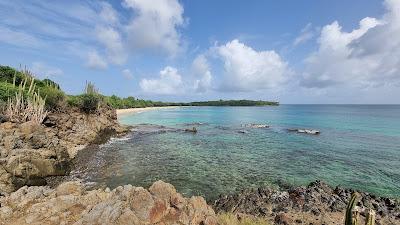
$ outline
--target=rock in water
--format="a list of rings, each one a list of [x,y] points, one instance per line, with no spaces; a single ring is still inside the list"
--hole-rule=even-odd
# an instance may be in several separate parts
[[[213,210],[202,197],[198,197],[184,198],[181,194],[177,193],[174,187],[170,184],[161,181],[157,181],[147,190],[141,187],[134,187],[131,185],[120,186],[113,190],[105,190],[101,189],[89,191],[85,191],[82,185],[78,182],[67,182],[62,184],[55,189],[43,186],[39,187],[23,187],[7,196],[0,197],[0,224],[47,224],[51,225],[66,224],[73,224],[80,225],[93,224],[142,225],[146,224],[169,225],[175,224],[208,225],[217,225],[216,217]]]

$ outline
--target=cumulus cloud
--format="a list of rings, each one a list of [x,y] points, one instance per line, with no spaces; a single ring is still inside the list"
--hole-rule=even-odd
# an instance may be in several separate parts
[[[168,66],[161,70],[160,73],[160,78],[156,79],[142,79],[139,84],[142,90],[146,93],[162,95],[171,95],[176,94],[182,92],[183,87],[182,76],[179,74],[177,69],[173,67]]]
[[[212,75],[211,74],[210,67],[208,61],[205,56],[202,54],[196,57],[192,63],[192,70],[195,76],[194,86],[194,90],[201,93],[205,92],[209,89],[211,88]]]
[[[51,66],[48,65],[42,62],[34,62],[31,69],[33,73],[36,76],[43,78],[48,78],[55,77],[59,76],[63,74],[63,71],[59,68]]]
[[[306,87],[321,88],[329,87],[335,85],[350,85],[358,87],[373,87],[385,85],[398,85],[400,78],[400,37],[400,18],[400,1],[396,0],[386,0],[385,4],[387,11],[385,15],[380,19],[372,18],[368,17],[361,20],[358,28],[350,32],[345,32],[337,21],[324,27],[319,38],[319,49],[310,55],[306,60],[306,69],[302,77],[301,84]]]
[[[221,88],[226,91],[254,91],[276,87],[283,83],[291,73],[287,63],[274,51],[258,51],[242,43],[236,39],[221,46],[217,46],[214,50],[217,57],[221,58],[224,63],[224,70],[225,76]]]
[[[134,78],[133,74],[132,73],[129,69],[124,69],[122,72],[122,73],[125,78],[130,80]]]
[[[87,62],[86,66],[93,69],[104,69],[108,66],[106,61],[99,55],[97,51],[90,51],[87,56]]]
[[[128,40],[134,49],[153,49],[157,50],[161,49],[173,56],[177,54],[181,49],[181,36],[177,29],[184,25],[185,21],[183,15],[184,10],[181,4],[176,0],[156,0],[152,1],[144,0],[124,0],[125,6],[133,10],[137,15],[127,27]]]

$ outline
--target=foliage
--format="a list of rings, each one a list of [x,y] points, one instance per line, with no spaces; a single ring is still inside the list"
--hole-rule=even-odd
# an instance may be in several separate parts
[[[218,215],[218,224],[223,225],[267,225],[270,224],[266,221],[260,218],[242,218],[238,219],[237,216],[231,213],[226,213]]]
[[[78,105],[81,110],[82,111],[86,113],[91,113],[96,111],[99,107],[103,100],[102,96],[98,94],[84,94],[79,96],[79,103]]]
[[[18,122],[23,123],[21,122],[33,121],[34,123],[41,124],[48,114],[48,112],[45,108],[45,100],[37,92],[35,88],[35,82],[34,78],[30,77],[26,77],[24,81],[19,84],[18,91],[14,97],[8,98],[8,102],[6,107],[5,114],[11,121]]]
[[[0,99],[4,101],[8,101],[8,99],[15,96],[19,91],[18,86],[23,85],[27,82],[34,80],[33,86],[34,85],[35,92],[39,94],[43,99],[46,99],[46,108],[50,110],[54,110],[60,107],[65,100],[65,95],[58,84],[53,81],[49,79],[39,80],[40,79],[35,79],[33,74],[29,70],[25,69],[21,71],[18,71],[10,67],[6,66],[0,66]],[[28,90],[26,89],[22,89],[24,97],[29,97]]]
[[[46,99],[46,108],[50,110],[57,110],[58,108],[62,107],[66,97],[63,91],[53,86],[44,86],[38,90],[41,97]]]
[[[173,106],[254,106],[277,105],[280,103],[274,102],[243,100],[233,100],[205,101],[184,103],[180,103],[153,101],[138,99],[131,97],[121,98],[115,95],[109,96],[104,96],[99,93],[99,91],[92,82],[86,82],[83,94],[75,96],[66,96],[57,83],[49,79],[42,79],[44,80],[35,79],[33,74],[25,68],[19,71],[7,66],[0,66],[0,100],[7,102],[9,99],[14,97],[19,91],[18,86],[25,85],[27,81],[34,81],[33,86],[35,93],[39,94],[41,98],[46,99],[46,110],[55,111],[61,109],[67,105],[80,108],[83,111],[89,113],[96,111],[100,106],[105,105],[111,106],[113,108],[118,109],[135,108]],[[23,89],[21,94],[22,94],[24,98],[33,97],[28,93],[27,89]]]
[[[13,84],[4,82],[0,82],[0,100],[4,101],[8,101],[9,98],[14,97],[17,92],[18,94],[18,87],[14,86]]]
[[[279,105],[279,103],[277,102],[262,101],[244,100],[221,100],[217,101],[212,101],[192,102],[187,105],[194,106],[260,106]]]

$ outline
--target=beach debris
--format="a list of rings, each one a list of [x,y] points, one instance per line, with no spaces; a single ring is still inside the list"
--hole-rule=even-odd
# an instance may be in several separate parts
[[[198,128],[194,127],[190,129],[185,129],[184,131],[186,132],[197,133],[197,129]]]
[[[269,128],[270,126],[266,124],[255,124],[251,123],[253,124],[246,124],[242,125],[242,127],[255,128]]]
[[[319,130],[309,129],[302,129],[292,128],[287,130],[290,132],[294,132],[306,134],[317,135],[321,134],[320,133],[320,131]]]

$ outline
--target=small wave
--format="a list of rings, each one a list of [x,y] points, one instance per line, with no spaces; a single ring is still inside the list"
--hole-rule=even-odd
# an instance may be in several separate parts
[[[129,136],[126,136],[122,137],[114,138],[114,137],[109,139],[109,141],[108,141],[104,144],[100,145],[99,148],[109,147],[112,144],[120,142],[125,142],[131,139],[133,137]]]

